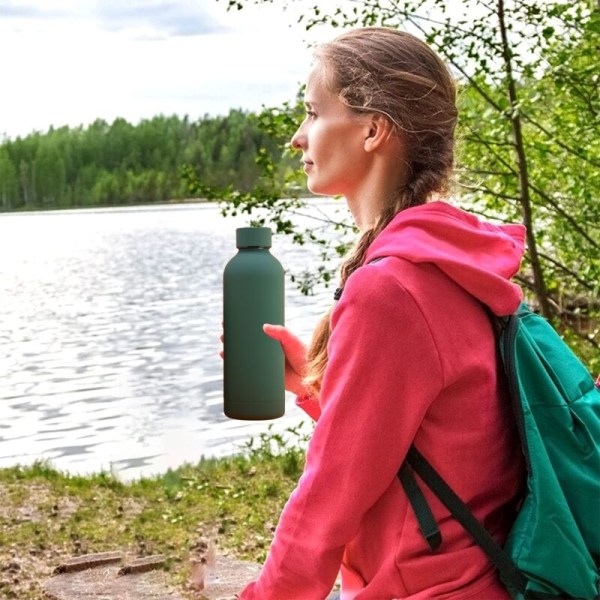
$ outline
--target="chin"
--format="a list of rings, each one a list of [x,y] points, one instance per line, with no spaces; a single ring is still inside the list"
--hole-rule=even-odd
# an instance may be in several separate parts
[[[339,191],[332,191],[332,188],[326,185],[320,184],[317,182],[311,182],[310,179],[307,182],[307,189],[312,193],[316,195],[327,196],[333,196],[341,194]]]

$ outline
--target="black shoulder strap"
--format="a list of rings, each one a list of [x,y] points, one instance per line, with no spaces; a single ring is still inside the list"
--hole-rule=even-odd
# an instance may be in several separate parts
[[[427,501],[423,493],[417,483],[413,473],[411,465],[406,459],[397,474],[416,516],[420,530],[433,552],[441,545],[442,539],[441,533]]]
[[[506,584],[519,592],[524,593],[526,582],[524,575],[520,572],[510,557],[492,537],[477,519],[466,505],[456,494],[427,460],[413,445],[409,450],[407,457],[398,474],[400,480],[416,515],[421,530],[428,530],[431,526],[426,515],[424,524],[421,520],[428,510],[431,516],[429,505],[426,512],[421,505],[427,502],[419,488],[418,494],[414,494],[414,488],[418,488],[418,484],[414,478],[413,471],[419,476],[482,549],[494,565],[498,568],[501,577]],[[405,486],[405,479],[413,479]],[[409,467],[404,467],[407,462]]]

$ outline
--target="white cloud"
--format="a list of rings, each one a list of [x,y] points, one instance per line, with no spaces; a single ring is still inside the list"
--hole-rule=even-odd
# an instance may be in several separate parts
[[[101,25],[110,30],[117,31],[132,29],[149,29],[159,35],[176,36],[203,35],[223,32],[227,31],[227,27],[207,8],[206,3],[178,0],[130,0],[125,3],[121,0],[109,0],[97,4],[96,14]]]
[[[276,105],[293,98],[309,67],[310,53],[306,46],[304,30],[288,25],[294,20],[278,6],[247,6],[244,10],[227,12],[225,0],[172,0],[123,2],[119,0],[96,2],[89,0],[31,0],[27,2],[0,3],[0,78],[2,89],[0,96],[0,133],[13,137],[54,126],[87,124],[100,117],[110,121],[119,116],[134,122],[160,114],[187,114],[194,119],[207,114],[226,114],[230,108],[257,110],[262,105]]]

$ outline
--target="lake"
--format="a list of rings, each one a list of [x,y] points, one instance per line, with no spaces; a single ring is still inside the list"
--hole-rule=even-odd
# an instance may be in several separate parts
[[[222,217],[216,204],[182,204],[145,207],[90,209],[0,215],[0,446],[0,468],[45,459],[58,469],[78,474],[109,470],[124,479],[156,474],[200,458],[235,453],[252,437],[268,431],[282,432],[308,418],[293,405],[293,395],[287,394],[286,417],[272,421],[252,422],[231,420],[223,415],[221,342],[222,274],[226,262],[235,254],[235,227],[248,225],[248,217]],[[303,296],[288,275],[306,269],[317,271],[321,261],[317,249],[293,244],[288,236],[274,235],[272,252],[286,268],[286,325],[308,343],[317,320],[332,301],[333,289],[320,286],[312,296]],[[345,203],[329,200],[310,200],[294,222],[316,227],[322,214],[346,214]]]

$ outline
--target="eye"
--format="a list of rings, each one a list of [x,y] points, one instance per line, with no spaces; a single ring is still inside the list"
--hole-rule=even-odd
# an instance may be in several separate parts
[[[316,117],[316,113],[312,110],[308,109],[307,108],[306,113],[307,118],[312,118]]]

